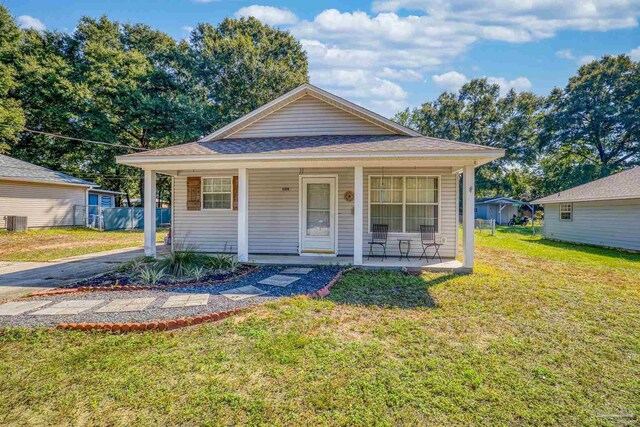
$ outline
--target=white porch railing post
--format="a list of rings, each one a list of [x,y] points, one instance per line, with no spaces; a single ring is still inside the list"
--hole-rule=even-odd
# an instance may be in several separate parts
[[[354,169],[354,265],[363,265],[363,166],[355,166]]]
[[[238,231],[237,254],[238,260],[241,262],[246,262],[249,260],[248,251],[248,180],[247,168],[238,168]]]
[[[144,251],[146,256],[155,257],[156,255],[156,171],[144,169],[144,174]]]
[[[463,171],[463,264],[465,268],[472,269],[474,264],[474,218],[475,196],[474,173],[474,165],[465,165]]]

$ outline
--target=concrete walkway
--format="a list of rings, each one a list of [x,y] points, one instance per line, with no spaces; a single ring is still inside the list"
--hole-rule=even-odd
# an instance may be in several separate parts
[[[117,268],[120,264],[134,259],[144,254],[143,247],[134,247],[94,253],[60,259],[47,262],[0,262],[0,301],[21,296],[27,293],[50,289],[74,281],[90,277]],[[164,245],[157,245],[158,254],[165,251]]]

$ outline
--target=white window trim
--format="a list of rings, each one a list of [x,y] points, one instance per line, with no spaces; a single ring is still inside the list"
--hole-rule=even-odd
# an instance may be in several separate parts
[[[233,176],[207,176],[205,177],[201,177],[201,209],[204,210],[230,211],[233,210],[234,203],[233,184]],[[204,207],[204,179],[229,179],[231,182],[231,192],[230,190],[231,199],[230,208],[208,208]],[[205,193],[208,194],[227,194],[226,192],[222,193],[223,192],[216,192],[214,193]]]
[[[438,226],[435,234],[440,234],[442,222],[441,211],[442,183],[441,175],[410,174],[406,175],[393,174],[389,175],[372,174],[368,176],[368,185],[367,198],[368,210],[367,214],[368,218],[368,232],[372,234],[371,211],[371,178],[390,178],[403,178],[403,186],[402,190],[403,194],[402,211],[402,232],[395,232],[389,231],[389,235],[419,235],[419,232],[406,232],[406,178],[409,177],[416,177],[437,178],[438,202],[437,200],[438,214]],[[412,205],[436,205],[436,203],[409,203]],[[389,203],[389,205],[398,205],[401,203]]]
[[[559,220],[562,221],[572,221],[573,219],[574,208],[573,207],[573,203],[560,203],[559,206]],[[562,218],[562,213],[568,213],[570,214],[570,218]],[[570,206],[570,210],[564,210],[563,212],[563,205],[568,206],[566,205]]]

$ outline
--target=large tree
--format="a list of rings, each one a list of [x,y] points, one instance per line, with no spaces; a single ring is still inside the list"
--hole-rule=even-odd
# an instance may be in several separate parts
[[[565,175],[574,179],[558,180],[558,187],[555,191],[610,174],[619,170],[640,164],[640,63],[632,61],[626,54],[618,56],[606,56],[601,59],[582,66],[564,89],[554,89],[548,100],[548,110],[545,116],[544,127],[541,142],[548,159],[543,165],[548,173],[556,176]]]
[[[504,96],[500,96],[500,86],[491,83],[486,79],[476,79],[466,83],[457,93],[445,92],[434,101],[425,103],[418,108],[401,112],[396,116],[395,120],[420,132],[424,135],[506,149],[506,155],[504,159],[482,167],[478,170],[477,189],[479,195],[490,195],[523,193],[522,198],[532,192],[512,188],[513,175],[522,176],[530,172],[528,168],[535,164],[537,157],[538,133],[544,99],[532,93],[510,91]]]
[[[20,31],[6,8],[0,5],[0,122],[0,154],[9,149],[9,143],[14,142],[17,138],[17,133],[21,130],[24,125],[24,115],[19,100],[9,97],[8,94],[14,89],[17,84],[15,79],[16,71],[14,65],[18,52],[20,35]]]

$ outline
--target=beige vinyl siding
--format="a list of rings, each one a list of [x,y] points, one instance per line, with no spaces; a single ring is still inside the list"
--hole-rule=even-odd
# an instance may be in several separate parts
[[[203,209],[196,211],[187,211],[187,176],[180,176],[175,178],[174,185],[173,230],[174,247],[177,251],[182,247],[191,247],[198,251],[205,252],[228,252],[233,253],[237,252],[237,211],[231,210]],[[225,177],[237,176],[237,170],[228,171],[214,171],[203,173],[193,174],[194,176],[211,177]]]
[[[0,184],[0,228],[6,228],[6,222],[5,215],[28,216],[28,228],[66,226],[74,226],[74,205],[86,205],[86,187],[57,185],[2,180]]]
[[[271,169],[249,170],[249,253],[255,253],[297,254],[299,242],[299,178],[302,172],[298,167],[290,169]],[[353,215],[352,211],[353,203],[344,201],[344,193],[349,190],[353,191],[353,168],[319,169],[307,169],[302,170],[303,175],[338,175],[337,197],[338,201],[338,255],[353,255]]]
[[[544,236],[550,239],[626,249],[640,251],[640,199],[631,199],[627,200],[615,200],[573,203],[573,220],[560,220],[560,203],[544,204]]]
[[[456,240],[457,225],[456,220],[456,193],[457,183],[456,174],[451,174],[450,169],[424,168],[364,168],[364,201],[363,212],[364,216],[363,227],[363,252],[365,259],[370,251],[368,243],[371,238],[369,222],[369,175],[403,176],[422,175],[435,175],[440,177],[440,215],[439,220],[440,230],[436,237],[443,237],[447,238],[447,243],[440,248],[440,256],[451,258],[457,255]],[[387,255],[399,256],[398,237],[411,238],[411,249],[410,256],[420,256],[422,252],[420,233],[388,233]],[[378,247],[373,249],[375,254],[380,254],[380,248]],[[432,254],[432,249],[427,253]]]
[[[308,95],[297,100],[232,134],[225,137],[230,138],[269,137],[288,136],[331,135],[382,135],[393,134],[390,130],[383,128],[318,99]]]

